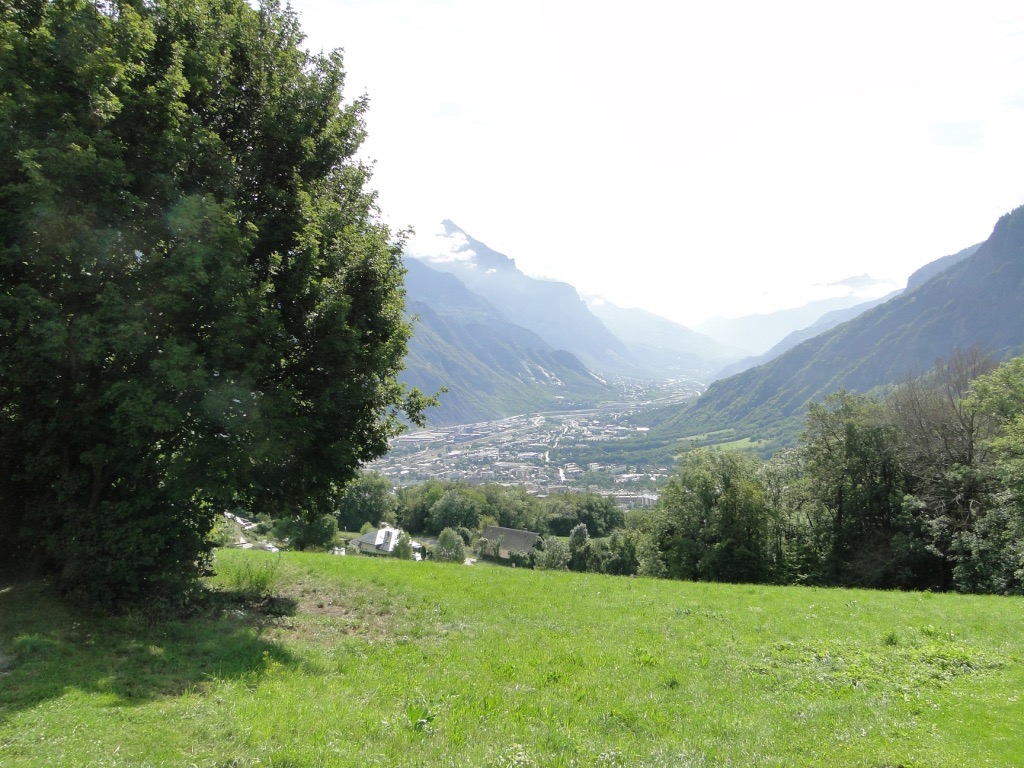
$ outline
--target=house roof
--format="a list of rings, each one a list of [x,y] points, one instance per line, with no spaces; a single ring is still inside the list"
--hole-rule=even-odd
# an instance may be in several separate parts
[[[368,532],[351,541],[351,544],[360,547],[371,547],[383,552],[391,552],[395,547],[403,530],[386,525],[376,530]]]
[[[501,549],[505,551],[521,551],[528,554],[540,538],[539,534],[533,532],[496,526],[489,526],[484,530],[482,537],[493,543],[501,540]]]

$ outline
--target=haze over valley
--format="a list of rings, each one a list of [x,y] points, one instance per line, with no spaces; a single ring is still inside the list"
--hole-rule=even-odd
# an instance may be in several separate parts
[[[762,315],[707,322],[702,333],[640,309],[622,309],[599,297],[582,298],[573,285],[530,277],[517,268],[515,259],[495,251],[450,220],[443,221],[444,238],[435,238],[430,255],[406,254],[407,311],[415,320],[404,380],[430,393],[446,388],[428,417],[432,427],[491,421],[542,412],[605,409],[623,400],[622,392],[640,392],[631,402],[632,411],[644,413],[651,434],[632,435],[618,459],[646,472],[673,461],[673,452],[697,444],[751,441],[765,453],[787,444],[797,433],[806,404],[840,388],[866,392],[925,372],[935,360],[974,346],[1005,360],[1024,346],[1024,324],[1017,309],[1024,249],[1024,208],[1002,216],[989,240],[922,264],[903,288],[865,299],[888,286],[867,276],[848,278],[849,296]],[[746,354],[767,344],[771,347],[759,355]]]

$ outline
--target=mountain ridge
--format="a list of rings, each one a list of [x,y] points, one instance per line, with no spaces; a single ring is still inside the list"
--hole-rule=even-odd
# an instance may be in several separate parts
[[[608,395],[607,385],[570,352],[555,349],[532,331],[509,320],[484,298],[469,290],[456,276],[432,268],[409,256],[403,260],[406,270],[406,313],[414,319],[414,328],[401,381],[431,394],[445,387],[440,406],[429,411],[428,418],[434,424],[470,423],[559,406],[584,405]]]
[[[777,424],[802,411],[807,402],[842,388],[863,392],[922,373],[956,348],[979,346],[990,349],[998,360],[1014,355],[1024,348],[1024,315],[1019,309],[1024,290],[1024,206],[1000,217],[989,238],[958,261],[953,258],[910,290],[824,333],[804,341],[772,361],[713,383],[694,403],[663,420],[661,428],[691,430],[758,425],[762,428]]]
[[[564,282],[531,278],[517,268],[513,259],[497,252],[469,235],[450,220],[445,220],[443,224],[446,236],[454,247],[450,257],[442,259],[420,256],[433,269],[455,275],[467,288],[485,298],[501,313],[537,334],[556,349],[564,349],[574,354],[590,368],[601,373],[637,373],[639,363],[624,343],[608,330],[605,326],[588,308],[573,286]]]

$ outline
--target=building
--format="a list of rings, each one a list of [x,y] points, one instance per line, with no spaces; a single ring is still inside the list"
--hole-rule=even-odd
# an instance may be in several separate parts
[[[505,559],[509,558],[509,552],[518,551],[528,554],[540,539],[540,535],[529,531],[493,526],[487,526],[482,535],[493,547],[497,547],[499,557]]]
[[[386,523],[380,523],[377,530],[368,532],[351,541],[348,547],[354,547],[358,552],[367,554],[390,555],[394,550],[403,531]],[[414,559],[421,559],[422,545],[414,541],[411,541]]]

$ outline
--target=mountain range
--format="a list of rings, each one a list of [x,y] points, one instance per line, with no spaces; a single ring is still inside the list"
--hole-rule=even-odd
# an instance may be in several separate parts
[[[1024,349],[1024,316],[1018,311],[1024,285],[1024,208],[1001,217],[988,241],[929,263],[913,274],[903,292],[821,313],[823,304],[740,320],[749,326],[770,318],[774,334],[788,327],[783,339],[761,357],[741,359],[742,353],[706,335],[643,310],[621,308],[593,296],[584,301],[571,284],[532,278],[519,271],[512,259],[491,249],[449,221],[444,222],[446,244],[441,253],[405,255],[407,311],[416,319],[403,380],[430,393],[446,386],[441,406],[430,411],[432,423],[464,423],[535,411],[584,407],[615,397],[614,379],[683,377],[710,386],[702,397],[686,406],[668,408],[651,416],[656,434],[683,436],[712,430],[769,431],[801,414],[807,403],[842,387],[861,392],[923,372],[957,347],[983,346],[1002,359]]]
[[[444,220],[443,225],[451,250],[442,258],[426,259],[431,268],[454,275],[471,291],[486,299],[499,313],[541,336],[554,348],[570,351],[591,368],[605,372],[621,372],[633,370],[638,362],[629,349],[590,311],[573,286],[563,282],[536,279],[526,275],[517,268],[514,260],[491,249],[483,243],[471,237],[449,220]]]
[[[758,356],[748,357],[728,365],[717,372],[716,379],[725,378],[773,360],[802,342],[819,335],[853,318],[874,307],[885,303],[904,292],[915,289],[943,270],[973,254],[982,244],[976,244],[951,255],[946,256],[929,263],[915,271],[908,279],[906,288],[892,292],[882,297],[825,313],[809,326],[791,332],[766,352]]]
[[[555,348],[531,330],[511,322],[488,301],[472,291],[452,275],[440,272],[413,258],[405,258],[406,309],[414,319],[414,332],[410,341],[403,381],[431,394],[445,387],[440,406],[430,410],[430,422],[445,424],[466,423],[558,407],[580,407],[610,396],[608,384],[592,373],[573,353]]]
[[[634,357],[639,360],[639,367],[656,375],[691,374],[703,381],[711,381],[722,365],[742,355],[742,351],[728,346],[678,323],[639,308],[622,308],[604,299],[594,297],[586,300],[590,311],[604,323],[607,328],[628,346]]]
[[[852,310],[851,316],[859,313],[858,307],[865,303],[876,300],[884,294],[892,295],[893,284],[887,281],[879,281],[867,275],[858,275],[821,287],[830,291],[837,291],[841,294],[813,301],[800,306],[763,314],[750,315],[736,318],[714,317],[704,321],[696,326],[696,330],[732,347],[745,350],[747,354],[760,355],[783,341],[787,335],[796,330],[808,328],[827,314]]]
[[[665,413],[658,429],[669,433],[692,434],[712,429],[730,428],[748,432],[767,432],[802,412],[808,402],[840,389],[863,392],[922,374],[954,350],[978,347],[999,360],[1024,353],[1024,313],[1020,312],[1024,293],[1024,207],[1000,217],[987,241],[933,263],[912,277],[903,293],[795,346],[769,362],[713,383],[702,396],[688,406]]]
[[[517,268],[514,261],[473,238],[450,221],[444,221],[444,252],[427,255],[405,254],[406,311],[415,320],[403,381],[430,394],[445,386],[440,406],[429,413],[431,423],[450,424],[494,419],[525,412],[589,406],[616,396],[608,380],[620,377],[658,379],[679,375],[702,385],[711,380],[714,371],[743,354],[676,323],[641,310],[622,309],[603,301],[595,312],[568,283],[529,277]]]

